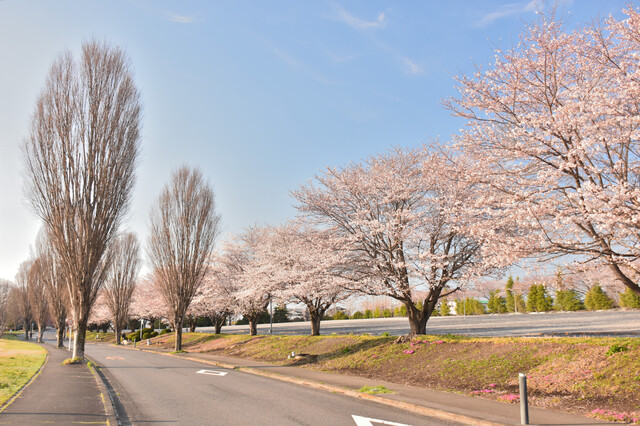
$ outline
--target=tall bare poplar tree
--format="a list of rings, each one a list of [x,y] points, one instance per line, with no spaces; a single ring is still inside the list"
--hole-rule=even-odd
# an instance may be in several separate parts
[[[83,44],[80,60],[76,62],[69,51],[63,54],[53,63],[43,90],[38,99],[32,120],[30,136],[23,147],[27,180],[26,194],[35,212],[41,217],[67,283],[72,314],[77,334],[73,356],[83,358],[87,320],[108,265],[107,249],[117,231],[129,203],[135,179],[135,168],[139,150],[141,109],[140,97],[124,52],[118,48],[94,40]]]
[[[0,279],[0,338],[3,334],[9,317],[9,308],[8,304],[10,299],[10,294],[13,284],[9,281],[5,279]]]
[[[46,229],[42,229],[37,237],[36,246],[36,252],[38,256],[39,266],[38,271],[40,279],[45,288],[45,293],[50,316],[54,323],[57,333],[57,348],[63,347],[64,333],[67,318],[69,293],[66,280],[59,262],[55,253],[50,244]]]
[[[112,262],[109,269],[105,285],[105,290],[107,305],[111,314],[116,336],[116,344],[121,344],[121,334],[129,318],[131,302],[140,266],[139,253],[140,250],[138,241],[134,234],[129,233],[115,239],[110,250],[113,252]]]
[[[215,211],[214,193],[197,169],[192,170],[184,166],[173,173],[171,181],[163,190],[157,202],[151,211],[151,232],[148,247],[148,253],[153,268],[157,286],[170,310],[171,319],[176,330],[175,351],[181,350],[182,326],[188,308],[203,280],[218,232],[220,218]]]
[[[28,286],[28,295],[34,320],[38,328],[38,336],[36,341],[41,343],[44,331],[49,314],[48,302],[43,274],[45,265],[41,256],[34,259],[29,272]]]
[[[22,319],[24,324],[25,340],[30,340],[30,334],[31,324],[33,320],[33,314],[29,298],[28,285],[29,281],[31,278],[31,268],[33,264],[33,260],[28,260],[21,263],[21,264],[15,278],[17,293],[16,291],[20,319]]]

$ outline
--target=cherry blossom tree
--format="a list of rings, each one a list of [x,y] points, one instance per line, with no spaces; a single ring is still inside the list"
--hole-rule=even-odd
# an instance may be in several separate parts
[[[469,217],[465,210],[465,200],[472,195],[470,187],[461,186],[459,180],[450,178],[451,168],[442,156],[422,149],[397,149],[386,154],[371,157],[362,163],[338,168],[329,168],[311,183],[292,193],[299,203],[299,210],[341,238],[341,243],[358,278],[357,289],[364,294],[389,296],[403,303],[406,307],[412,333],[422,334],[426,333],[426,324],[439,299],[457,291],[468,277],[484,273],[490,264],[483,255],[481,234],[475,235],[471,229],[481,224],[477,217]],[[418,302],[422,302],[422,309],[417,307]],[[415,296],[424,291],[419,299]]]
[[[132,297],[132,303],[130,307],[130,316],[133,318],[143,319],[153,321],[157,319],[170,318],[169,309],[155,282],[153,274],[140,279],[135,287]]]
[[[139,250],[139,244],[137,239],[134,234],[130,233],[120,236],[115,239],[110,248],[113,253],[113,260],[108,271],[104,288],[104,295],[111,317],[116,337],[116,345],[121,344],[121,332],[126,326],[130,313],[130,307],[134,290],[136,285],[137,276],[140,268]]]
[[[214,193],[199,170],[182,167],[172,174],[171,181],[163,190],[151,213],[151,232],[148,247],[149,257],[152,265],[155,282],[160,293],[169,309],[170,318],[176,331],[175,351],[182,350],[182,325],[190,305],[203,280],[219,230],[220,217],[215,212]]]
[[[89,318],[88,323],[90,325],[97,326],[101,326],[112,321],[113,316],[110,309],[110,304],[109,297],[106,291],[102,289],[96,298],[96,300],[92,307]]]
[[[348,285],[353,283],[347,276],[349,271],[344,263],[344,254],[339,245],[340,240],[334,237],[329,231],[316,229],[292,222],[272,230],[262,247],[263,256],[269,270],[268,279],[273,282],[273,287],[277,288],[277,298],[285,301],[304,304],[309,312],[311,323],[311,335],[320,335],[320,322],[328,309],[351,294]]]
[[[523,241],[531,255],[542,254],[553,256],[569,255],[584,262],[593,261],[607,265],[613,275],[639,295],[637,261],[640,257],[640,112],[638,101],[640,90],[640,12],[629,7],[623,20],[613,18],[569,32],[553,15],[543,15],[521,35],[519,42],[512,49],[496,51],[496,60],[484,71],[480,67],[474,75],[458,78],[460,97],[445,102],[454,115],[467,119],[467,125],[455,139],[455,143],[474,166],[471,172],[485,188],[487,196],[478,198],[478,204],[485,204],[487,215],[499,212],[504,217],[517,218],[521,227],[530,234]]]
[[[267,280],[264,260],[261,256],[267,228],[254,226],[247,229],[241,234],[228,240],[225,244],[222,252],[217,258],[216,279],[225,283],[229,292],[233,295],[235,310],[249,320],[250,335],[257,335],[257,319],[264,312],[272,298],[275,290],[272,286],[272,281]]]

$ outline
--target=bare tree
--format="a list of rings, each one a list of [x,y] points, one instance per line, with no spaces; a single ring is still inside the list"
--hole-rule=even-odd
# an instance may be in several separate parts
[[[0,279],[0,337],[2,337],[9,318],[9,308],[8,304],[10,299],[10,294],[13,284],[8,280],[4,279]]]
[[[33,260],[28,260],[21,263],[21,264],[15,278],[15,280],[17,287],[17,298],[18,302],[20,319],[22,319],[24,324],[25,340],[30,340],[31,335],[30,330],[33,319],[33,315],[30,301],[29,299],[28,284],[31,277],[31,268],[33,264]]]
[[[31,124],[30,135],[24,146],[27,183],[25,192],[33,209],[43,220],[51,243],[67,282],[74,324],[77,330],[73,356],[83,358],[87,321],[108,265],[107,248],[116,233],[128,206],[135,180],[135,168],[139,151],[141,106],[140,97],[124,52],[119,48],[95,41],[83,43],[81,58],[77,63],[69,52],[62,54],[52,66],[44,88],[38,99]]]
[[[57,332],[57,348],[63,347],[64,334],[68,310],[68,305],[69,293],[66,280],[56,254],[50,244],[46,230],[43,228],[38,236],[36,244],[36,250],[40,265],[38,269],[40,279],[44,286],[50,316],[52,319]]]
[[[121,344],[121,332],[125,327],[130,315],[130,308],[138,274],[140,267],[139,244],[137,239],[134,234],[128,233],[115,239],[111,247],[113,254],[112,262],[109,269],[105,285],[105,289],[106,303],[111,315],[116,336],[116,344]]]
[[[46,266],[41,256],[34,259],[29,271],[28,288],[28,296],[34,319],[38,328],[38,333],[37,342],[42,343],[42,339],[47,320],[49,316],[49,310],[44,277],[44,269]]]
[[[173,173],[171,181],[163,190],[150,215],[151,225],[148,253],[153,268],[157,286],[167,306],[176,331],[175,350],[181,350],[182,326],[189,306],[203,280],[218,232],[220,218],[215,212],[214,192],[202,177],[201,171],[184,166]]]

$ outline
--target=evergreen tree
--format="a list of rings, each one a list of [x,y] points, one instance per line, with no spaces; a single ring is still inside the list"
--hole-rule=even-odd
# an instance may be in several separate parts
[[[625,290],[625,292],[620,294],[620,304],[622,307],[635,309],[640,308],[640,296],[635,293],[628,287]]]
[[[573,290],[557,290],[556,295],[554,309],[561,311],[575,311],[584,309],[584,305],[577,291],[572,289]]]
[[[446,299],[442,299],[440,303],[440,315],[442,316],[446,316],[450,315],[450,309],[449,304],[447,299],[445,298]]]
[[[553,299],[547,294],[545,286],[542,284],[537,285],[532,285],[529,290],[526,307],[529,312],[546,312],[551,310],[553,305]]]
[[[499,290],[495,290],[490,292],[490,296],[488,302],[488,311],[491,313],[503,313],[507,312],[507,307],[505,298],[499,295]]]
[[[600,310],[611,309],[613,306],[613,301],[603,290],[597,283],[594,286],[590,288],[585,297],[585,305],[586,309],[591,310]]]
[[[515,312],[516,308],[515,298],[515,294],[513,290],[514,285],[514,281],[512,276],[510,275],[507,280],[505,287],[505,292],[506,296],[505,301],[506,307],[508,312]]]

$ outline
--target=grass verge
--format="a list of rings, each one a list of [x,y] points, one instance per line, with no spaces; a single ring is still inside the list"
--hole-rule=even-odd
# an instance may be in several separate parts
[[[15,336],[6,333],[0,340],[0,407],[7,401],[27,383],[40,368],[46,359],[46,350],[37,344],[21,341]]]

